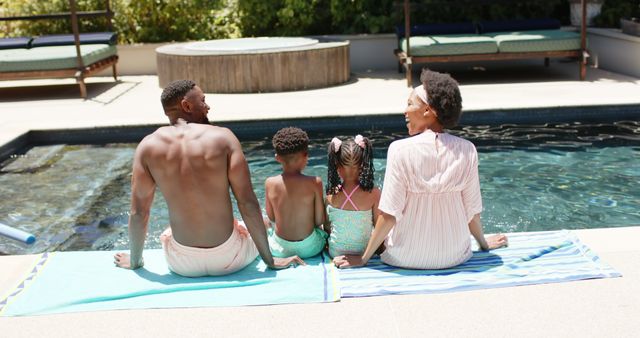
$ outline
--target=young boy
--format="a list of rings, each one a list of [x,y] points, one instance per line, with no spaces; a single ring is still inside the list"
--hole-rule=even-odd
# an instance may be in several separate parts
[[[322,178],[303,175],[302,170],[306,167],[308,159],[308,146],[309,140],[306,132],[298,128],[290,127],[281,129],[273,136],[272,143],[276,152],[275,158],[282,166],[283,170],[282,174],[268,178],[265,182],[265,199],[267,215],[271,221],[276,223],[274,228],[267,224],[268,240],[272,254],[276,257],[287,257],[291,255],[296,255],[303,259],[309,257],[314,256],[321,252],[325,246],[327,235],[320,227],[324,222],[325,218]]]

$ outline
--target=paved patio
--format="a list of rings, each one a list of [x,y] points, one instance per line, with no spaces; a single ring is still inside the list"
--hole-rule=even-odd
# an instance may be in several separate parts
[[[635,227],[576,231],[578,237],[624,276],[619,278],[428,295],[394,296],[347,299],[331,304],[303,304],[247,307],[131,310],[10,318],[0,317],[0,332],[3,337],[75,337],[98,336],[124,337],[219,336],[270,336],[401,337],[435,336],[550,337],[638,337],[640,325],[640,226]],[[89,100],[78,99],[77,88],[71,80],[0,82],[0,146],[29,130],[167,123],[159,102],[160,90],[155,76],[124,76],[118,84],[107,78],[89,79]],[[554,61],[549,69],[542,67],[538,65],[518,63],[485,64],[484,69],[455,65],[451,73],[460,81],[465,111],[538,107],[640,105],[640,79],[590,68],[586,82],[577,81],[577,64]],[[299,117],[344,116],[359,114],[398,114],[399,119],[408,93],[403,76],[394,72],[356,73],[349,83],[331,88],[294,92],[263,94],[207,94],[207,101],[212,107],[210,119],[214,121],[251,120]],[[26,256],[0,256],[0,296],[9,291],[24,274],[34,257]]]

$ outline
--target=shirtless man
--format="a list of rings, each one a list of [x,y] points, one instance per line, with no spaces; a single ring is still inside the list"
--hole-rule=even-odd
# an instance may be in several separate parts
[[[282,174],[268,178],[265,182],[265,200],[266,210],[270,220],[275,222],[275,227],[268,227],[268,240],[273,256],[280,257],[295,255],[304,258],[315,256],[322,251],[326,244],[327,234],[320,228],[325,220],[322,180],[318,177],[303,175],[302,170],[307,166],[309,138],[306,133],[298,128],[290,127],[279,130],[274,136],[272,141],[276,154],[276,159],[282,166]]]
[[[169,206],[170,227],[160,237],[169,268],[174,272],[189,277],[228,274],[242,269],[254,260],[259,253],[262,259],[270,268],[278,269],[304,263],[299,257],[273,258],[269,248],[258,201],[252,187],[248,166],[239,141],[231,131],[225,128],[210,125],[206,115],[210,108],[205,102],[205,96],[200,88],[191,80],[181,80],[170,83],[164,90],[161,97],[162,105],[171,125],[160,128],[142,140],[135,151],[132,173],[132,198],[129,222],[130,254],[118,253],[114,256],[116,266],[129,269],[137,269],[144,265],[142,254],[156,183]],[[239,210],[249,231],[234,220],[229,190],[230,186],[236,198]]]

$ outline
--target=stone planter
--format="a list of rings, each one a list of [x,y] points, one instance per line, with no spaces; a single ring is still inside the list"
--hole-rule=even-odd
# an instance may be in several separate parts
[[[622,19],[620,20],[622,32],[626,34],[637,36],[640,36],[640,19],[636,18],[632,18],[630,19]]]
[[[583,0],[586,1],[586,16],[587,26],[592,26],[594,17],[600,14],[601,8],[604,0]],[[570,0],[570,13],[571,25],[576,26],[581,26],[582,15],[581,0]]]

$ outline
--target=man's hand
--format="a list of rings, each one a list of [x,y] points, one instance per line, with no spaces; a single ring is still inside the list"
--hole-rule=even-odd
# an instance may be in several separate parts
[[[130,259],[130,255],[126,253],[116,253],[114,256],[114,261],[115,265],[121,268],[134,270],[143,266],[143,263],[138,266],[132,266],[131,263]]]
[[[272,269],[278,270],[282,269],[285,269],[293,266],[294,267],[298,265],[306,265],[306,264],[302,259],[297,256],[293,256],[285,258],[281,258],[273,257],[274,261],[273,266],[268,266]]]
[[[343,256],[338,256],[334,257],[333,261],[336,267],[341,268],[349,268],[365,266],[367,262],[364,262],[361,256],[353,255],[341,255]]]
[[[488,250],[490,250],[508,246],[508,239],[506,235],[502,234],[498,234],[486,237],[487,244],[488,246]]]

